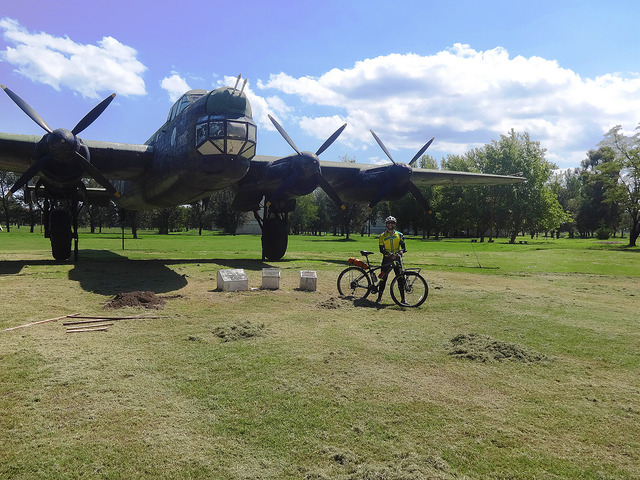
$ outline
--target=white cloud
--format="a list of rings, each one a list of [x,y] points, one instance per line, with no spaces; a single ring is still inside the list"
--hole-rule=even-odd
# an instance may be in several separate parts
[[[240,81],[237,88],[243,90],[249,100],[252,110],[252,115],[254,120],[260,129],[271,131],[277,131],[268,117],[269,113],[281,123],[281,124],[290,117],[292,110],[280,97],[276,96],[263,97],[259,95],[252,89],[250,80],[243,86],[244,79]],[[231,87],[235,85],[237,78],[230,76],[226,76],[216,82],[216,87],[228,86]]]
[[[180,98],[183,94],[191,89],[186,80],[176,73],[173,73],[172,75],[161,80],[160,84],[162,89],[166,90],[169,95],[170,101],[174,102]]]
[[[15,71],[33,81],[49,85],[57,90],[63,87],[73,90],[88,98],[100,98],[104,92],[115,92],[124,96],[146,94],[145,85],[142,75],[147,69],[137,58],[137,51],[109,36],[103,38],[94,45],[77,43],[66,37],[58,37],[45,33],[30,33],[16,20],[5,17],[0,20],[0,24],[5,42],[13,45],[0,52],[0,59],[15,66]]]
[[[500,47],[482,52],[476,51],[468,45],[457,44],[448,49],[429,56],[393,54],[356,62],[351,69],[334,69],[318,77],[295,78],[283,73],[271,75],[266,82],[258,81],[258,89],[276,89],[287,95],[297,96],[306,104],[327,107],[350,125],[340,139],[357,149],[374,144],[368,130],[373,129],[383,140],[388,148],[417,150],[430,136],[436,136],[436,149],[453,153],[461,153],[473,147],[486,144],[511,130],[527,131],[549,151],[548,158],[562,165],[575,161],[576,152],[585,152],[596,145],[612,125],[621,124],[628,129],[634,127],[640,120],[640,77],[637,73],[624,75],[613,73],[592,79],[584,79],[571,70],[560,67],[557,61],[536,57],[510,57],[507,51]],[[327,138],[327,123],[337,115],[313,118],[300,112],[296,117],[302,128],[318,138]]]

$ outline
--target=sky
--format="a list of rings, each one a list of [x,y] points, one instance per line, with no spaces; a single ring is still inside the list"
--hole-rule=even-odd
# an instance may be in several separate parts
[[[164,1],[37,1],[5,2],[0,12],[0,81],[30,104],[52,128],[72,128],[94,106],[113,92],[118,95],[102,116],[81,134],[83,139],[142,144],[164,123],[171,105],[185,90],[233,86],[238,74],[242,74],[258,128],[258,154],[285,156],[294,152],[268,120],[268,113],[277,118],[300,150],[314,151],[344,122],[349,126],[320,159],[338,161],[345,156],[364,164],[388,161],[368,130],[375,130],[397,161],[406,162],[432,137],[436,138],[427,153],[440,160],[451,154],[459,155],[498,139],[512,130],[526,132],[546,150],[546,158],[561,168],[576,167],[615,124],[631,135],[640,121],[640,2],[636,0],[597,1],[589,0],[461,0],[449,2],[426,0],[324,0]],[[0,97],[0,133],[44,134],[4,93]]]

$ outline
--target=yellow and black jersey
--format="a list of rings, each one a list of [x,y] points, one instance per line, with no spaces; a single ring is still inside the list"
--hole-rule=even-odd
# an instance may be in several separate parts
[[[379,244],[381,251],[385,254],[393,254],[405,249],[405,241],[404,236],[400,231],[394,230],[393,234],[385,230],[379,237]]]

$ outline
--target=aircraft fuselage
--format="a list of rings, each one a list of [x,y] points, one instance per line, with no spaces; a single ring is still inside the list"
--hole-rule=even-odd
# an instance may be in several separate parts
[[[145,143],[153,147],[154,157],[153,164],[137,178],[127,181],[115,181],[114,185],[122,196],[116,203],[121,207],[134,210],[165,207],[194,202],[236,182],[246,175],[250,165],[250,159],[255,155],[256,127],[253,121],[249,103],[244,95],[230,88],[221,88],[210,92],[195,90],[188,92],[172,107],[167,122]]]

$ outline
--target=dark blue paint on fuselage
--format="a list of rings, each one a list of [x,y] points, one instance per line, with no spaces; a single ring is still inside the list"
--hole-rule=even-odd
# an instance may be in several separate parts
[[[146,143],[152,146],[155,158],[152,167],[138,178],[131,181],[115,181],[114,185],[122,195],[117,204],[121,207],[133,210],[166,207],[194,202],[210,195],[215,191],[233,184],[246,175],[250,165],[250,159],[239,155],[218,152],[206,154],[199,152],[196,143],[196,125],[200,119],[216,113],[218,117],[229,118],[237,118],[237,114],[226,115],[213,111],[209,97],[222,89],[218,89],[204,95],[191,104],[160,128]],[[253,123],[249,106],[247,114],[243,117],[244,121]]]

